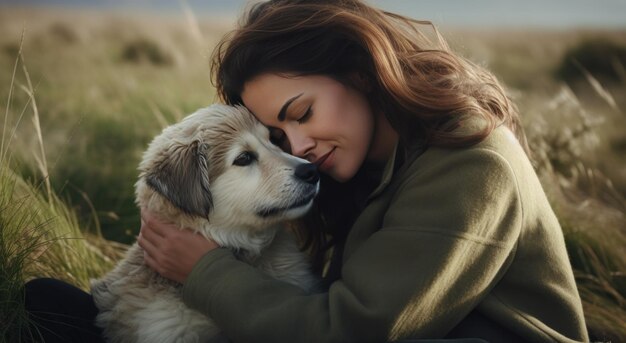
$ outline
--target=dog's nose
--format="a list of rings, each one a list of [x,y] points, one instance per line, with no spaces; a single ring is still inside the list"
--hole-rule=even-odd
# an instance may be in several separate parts
[[[315,184],[319,179],[319,174],[317,168],[314,164],[308,163],[304,163],[297,166],[295,170],[295,176],[299,179],[306,182],[311,184]]]

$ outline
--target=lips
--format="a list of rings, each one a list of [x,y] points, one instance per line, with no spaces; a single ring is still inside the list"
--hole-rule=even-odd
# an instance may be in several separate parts
[[[332,149],[327,153],[321,157],[316,161],[314,163],[318,168],[322,169],[322,167],[324,163],[328,158],[335,150],[336,149],[335,147]]]

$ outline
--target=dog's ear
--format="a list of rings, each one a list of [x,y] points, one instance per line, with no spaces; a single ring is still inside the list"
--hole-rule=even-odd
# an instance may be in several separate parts
[[[205,153],[207,148],[206,144],[196,141],[188,145],[172,147],[166,154],[164,159],[156,163],[145,175],[147,185],[162,195],[187,214],[198,215],[207,219],[213,204],[209,188],[208,169],[208,163]]]

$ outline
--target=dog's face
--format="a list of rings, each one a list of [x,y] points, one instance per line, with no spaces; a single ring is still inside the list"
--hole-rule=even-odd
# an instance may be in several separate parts
[[[270,142],[268,130],[261,124],[243,107],[234,107],[222,105],[213,105],[188,116],[184,120],[165,129],[149,146],[140,165],[140,179],[137,185],[137,200],[140,206],[172,215],[178,212],[207,219],[213,225],[228,227],[242,227],[259,228],[303,215],[310,207],[319,189],[319,177],[315,166],[306,161],[285,153]]]

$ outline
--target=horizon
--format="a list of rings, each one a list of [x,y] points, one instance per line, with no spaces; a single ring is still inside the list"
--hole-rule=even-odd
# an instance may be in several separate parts
[[[418,1],[404,0],[371,0],[367,2],[377,7],[417,19],[431,21],[439,26],[485,27],[551,28],[555,29],[588,28],[626,29],[626,0],[602,0],[594,2],[587,0],[555,0],[548,2],[537,0],[516,1],[512,0],[473,0],[470,6],[460,0],[422,0]],[[186,0],[175,1],[167,0],[0,0],[0,7],[28,7],[59,10],[70,9],[103,10],[165,14],[182,14],[182,3],[186,3],[197,16],[223,17],[234,21],[252,1],[246,0]]]

